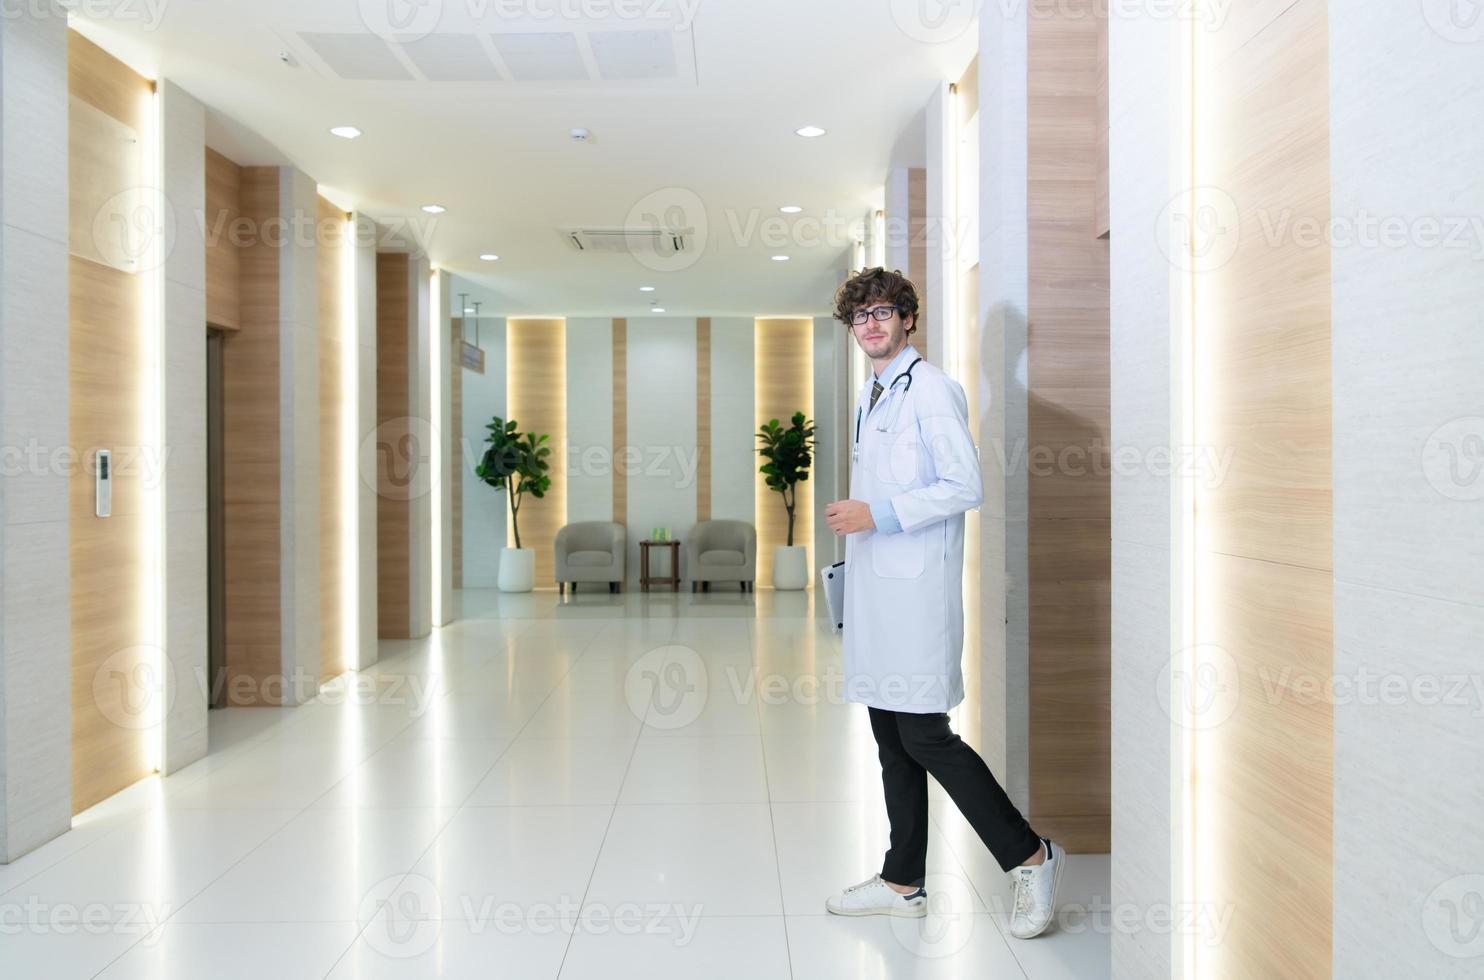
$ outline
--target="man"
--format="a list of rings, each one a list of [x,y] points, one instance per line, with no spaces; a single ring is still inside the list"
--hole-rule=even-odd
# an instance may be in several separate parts
[[[826,521],[836,534],[846,535],[844,661],[847,698],[867,705],[881,763],[891,842],[880,873],[827,899],[827,911],[840,915],[926,915],[925,868],[929,828],[927,774],[932,773],[1016,885],[1010,932],[1018,938],[1033,938],[1049,927],[1064,857],[1059,847],[1034,833],[976,752],[951,731],[947,712],[964,699],[961,660],[963,637],[962,583],[964,512],[982,502],[982,484],[977,457],[968,429],[966,400],[961,386],[924,360],[907,340],[917,327],[918,299],[912,283],[900,274],[877,267],[853,275],[836,294],[836,313],[873,364],[873,376],[862,390],[852,428],[854,435],[850,498],[829,504]]]

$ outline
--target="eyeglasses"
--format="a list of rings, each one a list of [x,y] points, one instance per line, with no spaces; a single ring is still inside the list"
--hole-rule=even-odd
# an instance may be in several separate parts
[[[856,310],[851,314],[850,323],[856,326],[865,324],[869,317],[879,321],[889,320],[895,314],[900,313],[900,308],[893,306],[879,306],[868,310],[864,309]]]

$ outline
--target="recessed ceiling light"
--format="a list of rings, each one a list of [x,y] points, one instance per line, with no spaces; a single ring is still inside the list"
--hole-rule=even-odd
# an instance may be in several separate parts
[[[490,253],[483,253],[478,257],[483,261],[497,261],[500,257],[496,254]]]
[[[781,254],[771,256],[772,261],[779,262],[784,262],[789,261],[790,256]]]
[[[427,213],[434,214],[440,214],[445,212],[446,208],[437,204],[429,204],[422,206],[421,210]]]
[[[801,137],[808,138],[815,138],[826,134],[826,130],[820,127],[812,125],[808,125],[795,130],[796,134]]]
[[[652,309],[652,312],[657,313],[662,313],[666,312],[665,308],[661,307],[656,307]]]
[[[800,213],[802,210],[801,206],[793,205],[780,206],[779,211],[786,214],[793,214]]]
[[[655,289],[655,287],[646,285],[647,286],[640,286],[638,291],[647,292],[653,292]]]
[[[339,126],[331,128],[330,132],[335,136],[349,140],[357,138],[362,134],[361,130],[353,126]]]

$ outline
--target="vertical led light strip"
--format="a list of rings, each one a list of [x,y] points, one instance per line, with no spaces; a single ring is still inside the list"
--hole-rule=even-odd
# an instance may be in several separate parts
[[[429,481],[431,540],[431,627],[436,630],[443,623],[442,546],[443,509],[442,505],[444,452],[441,433],[443,384],[442,375],[447,359],[444,349],[445,331],[442,326],[443,303],[441,294],[442,272],[435,268],[430,275],[430,340],[429,399],[430,423],[428,428],[430,477]]]
[[[352,671],[360,668],[359,631],[360,583],[359,578],[359,477],[357,432],[359,427],[359,317],[356,282],[357,256],[356,217],[349,214],[343,226],[340,276],[342,332],[341,371],[340,492],[341,572],[341,624],[342,662]]]
[[[166,621],[166,576],[167,536],[164,440],[165,380],[162,363],[165,337],[164,287],[167,202],[164,187],[162,106],[158,83],[151,87],[144,117],[150,130],[140,142],[146,157],[142,162],[146,191],[147,242],[143,259],[143,357],[145,376],[140,379],[142,459],[146,460],[142,490],[142,558],[147,562],[143,617],[149,660],[142,674],[155,688],[145,693],[151,716],[145,728],[147,769],[161,773],[165,764],[166,707],[174,682],[168,672]]]

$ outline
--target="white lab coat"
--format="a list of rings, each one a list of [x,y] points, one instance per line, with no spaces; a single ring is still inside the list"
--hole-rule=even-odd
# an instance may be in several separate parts
[[[919,355],[911,348],[881,379],[886,389],[870,409],[871,378],[867,379],[858,400],[859,434],[851,473],[850,497],[871,504],[888,498],[903,530],[892,533],[873,530],[847,535],[845,560],[844,663],[847,699],[879,708],[917,713],[947,712],[965,698],[962,673],[964,513],[982,502],[982,482],[977,455],[968,430],[966,399],[961,385],[924,360],[911,371],[911,383],[892,384]]]

